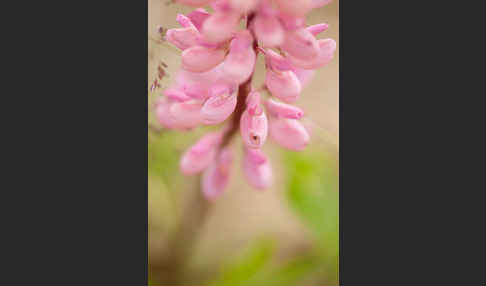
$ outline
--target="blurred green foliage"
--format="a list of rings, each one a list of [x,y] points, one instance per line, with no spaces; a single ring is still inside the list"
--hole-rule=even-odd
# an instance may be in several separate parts
[[[284,193],[285,200],[296,215],[311,232],[310,248],[290,257],[282,257],[280,243],[285,237],[275,237],[257,240],[252,243],[251,247],[236,257],[228,257],[219,271],[206,282],[200,281],[205,286],[253,286],[338,285],[339,235],[338,159],[335,153],[310,148],[302,152],[281,151],[287,174],[281,177],[286,178]],[[181,153],[190,145],[210,129],[199,129],[192,132],[169,132],[163,131],[158,134],[149,134],[148,159],[149,180],[156,188],[149,191],[149,210],[164,217],[164,224],[178,221],[171,212],[178,212],[174,204],[170,207],[171,196],[178,194],[174,190],[181,186],[188,186],[188,180],[179,173],[178,164]],[[167,196],[166,213],[152,205],[150,200],[159,199],[160,196]],[[149,276],[149,286],[164,286],[155,284]],[[154,225],[153,230],[160,231]],[[157,222],[154,218],[149,221]]]
[[[299,216],[314,233],[316,240],[316,253],[320,256],[328,274],[332,275],[329,279],[337,280],[338,276],[339,244],[339,204],[338,181],[338,161],[336,157],[331,154],[317,151],[307,151],[299,153],[287,153],[285,155],[289,181],[288,183],[287,196],[289,203]]]

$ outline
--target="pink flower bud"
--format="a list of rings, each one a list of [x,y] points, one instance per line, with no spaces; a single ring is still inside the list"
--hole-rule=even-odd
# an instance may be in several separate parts
[[[184,130],[193,128],[201,124],[201,117],[200,115],[201,103],[193,100],[182,102],[174,102],[163,99],[160,100],[155,103],[155,115],[160,124],[164,127],[170,129]]]
[[[191,21],[196,28],[200,31],[205,20],[210,17],[211,14],[204,9],[203,8],[200,8],[196,9],[187,15],[187,16]]]
[[[272,69],[274,70],[281,71],[291,70],[294,68],[293,67],[289,59],[286,58],[281,55],[270,49],[265,50],[265,61],[267,65],[268,66]]]
[[[311,60],[318,56],[319,52],[319,43],[311,32],[306,29],[298,29],[294,31],[287,31],[284,42],[281,47],[287,53],[296,58],[304,60]]]
[[[205,72],[215,67],[223,61],[225,57],[225,52],[222,50],[213,49],[200,46],[195,46],[185,50],[182,54],[182,61],[181,59],[182,66],[185,70],[193,72]]]
[[[237,94],[234,92],[231,93],[227,87],[225,90],[221,91],[221,93],[213,96],[208,99],[204,104],[201,110],[202,122],[205,124],[209,124],[211,125],[220,123],[227,119],[234,111],[237,103]]]
[[[246,178],[249,184],[253,187],[260,190],[267,189],[271,185],[273,180],[272,169],[269,161],[261,150],[257,149],[251,149],[245,148],[245,152],[243,160],[243,171]]]
[[[193,28],[197,30],[193,23],[192,22],[190,18],[182,14],[177,14],[176,19],[177,22],[184,28]]]
[[[213,160],[216,153],[216,148],[220,143],[223,135],[219,132],[213,132],[206,135],[199,139],[199,141],[189,148],[183,155],[180,162],[180,168],[183,173],[187,175],[191,175],[196,174],[206,169]]]
[[[178,48],[182,50],[184,50],[196,45],[198,43],[199,33],[195,28],[181,28],[177,29],[169,29],[166,34],[166,40],[174,45]]]
[[[331,2],[333,1],[331,0],[312,0],[311,5],[312,8],[320,8],[330,3]]]
[[[207,4],[213,0],[176,0],[176,2],[189,6],[196,7],[201,7]]]
[[[297,16],[303,16],[311,10],[311,4],[312,0],[276,0],[277,5],[281,12],[288,15]]]
[[[303,60],[289,55],[289,58],[294,65],[301,68],[308,69],[317,69],[322,67],[326,65],[333,59],[336,48],[336,42],[332,39],[323,39],[318,41],[320,48],[318,56],[316,58],[308,60]]]
[[[273,140],[280,145],[285,148],[297,151],[301,151],[306,147],[310,140],[310,136],[304,126],[298,121],[294,119],[290,119],[281,117],[278,118],[272,117],[270,124],[270,135]]]
[[[232,161],[232,154],[230,149],[226,147],[215,157],[217,157],[209,166],[204,173],[202,177],[201,185],[203,193],[207,199],[211,200],[215,199],[223,193],[229,181],[231,169]]]
[[[276,17],[272,16],[257,15],[254,20],[252,25],[256,38],[261,42],[264,47],[274,47],[278,46],[282,44],[284,40],[284,31],[280,23]]]
[[[252,46],[253,38],[248,30],[244,30],[244,31],[237,34],[235,38],[231,42],[230,51],[225,60],[223,64],[223,73],[224,77],[227,81],[232,82],[238,84],[245,82],[250,77],[253,72],[255,64],[256,59],[256,55],[254,51]]]
[[[302,118],[304,114],[303,110],[295,106],[279,102],[276,101],[272,99],[269,99],[265,101],[265,105],[267,109],[267,110],[271,115],[279,117],[283,117],[293,119],[298,119]]]
[[[200,101],[191,100],[190,101],[180,102],[175,102],[170,105],[169,110],[169,115],[172,119],[174,123],[174,127],[177,129],[190,129],[195,127],[201,124],[201,118],[200,111],[202,106]]]
[[[291,31],[306,27],[305,26],[305,18],[303,17],[297,17],[280,14],[279,17],[281,21],[282,25],[286,30]]]
[[[302,88],[306,87],[310,82],[313,78],[315,74],[315,70],[310,70],[298,68],[294,68],[293,71],[295,73],[301,84]]]
[[[182,102],[192,99],[184,93],[184,92],[179,89],[175,88],[169,88],[165,90],[164,93],[170,101],[181,102]]]
[[[252,10],[256,7],[259,2],[259,0],[230,0],[228,1],[232,9],[241,13],[246,13]]]
[[[211,43],[219,43],[230,39],[233,33],[236,29],[240,19],[240,15],[232,12],[217,12],[206,19],[202,26],[202,33],[205,40]]]
[[[261,148],[264,144],[266,140],[268,132],[268,123],[266,115],[258,104],[255,104],[255,100],[259,100],[259,96],[257,92],[253,92],[248,96],[252,98],[248,103],[248,107],[243,113],[240,120],[240,131],[243,141],[247,147],[252,148]]]
[[[274,71],[270,69],[267,69],[265,80],[265,84],[273,96],[275,96],[283,101],[288,103],[292,103],[296,101],[300,94],[302,88],[301,84],[299,80],[293,71]]]
[[[318,24],[310,26],[306,28],[312,35],[316,36],[320,33],[326,31],[328,29],[329,25],[325,23],[320,23],[322,24]]]

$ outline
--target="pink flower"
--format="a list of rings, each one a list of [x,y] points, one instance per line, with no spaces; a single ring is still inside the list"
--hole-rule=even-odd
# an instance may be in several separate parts
[[[310,141],[310,137],[307,131],[303,125],[299,121],[292,119],[281,117],[272,117],[270,123],[270,135],[273,140],[280,145],[285,148],[290,149],[296,151],[300,151],[304,149]]]
[[[196,174],[206,169],[213,160],[217,150],[216,148],[221,141],[223,135],[219,132],[214,132],[205,135],[195,144],[188,149],[184,154],[181,159],[180,163],[180,167],[182,172],[187,175],[191,175]]]
[[[272,169],[269,161],[265,155],[261,150],[257,149],[250,149],[246,148],[245,151],[243,161],[243,171],[246,178],[249,184],[255,188],[260,190],[267,189],[272,184],[273,178]]]
[[[233,158],[229,144],[239,129],[244,145],[242,168],[245,178],[253,188],[263,190],[272,184],[273,176],[270,162],[261,149],[269,135],[278,144],[287,149],[298,151],[303,150],[310,140],[309,129],[299,121],[304,115],[304,110],[291,104],[299,98],[303,88],[308,85],[315,73],[315,69],[325,66],[333,58],[337,43],[331,39],[315,39],[330,27],[324,23],[306,26],[306,14],[311,10],[328,4],[331,0],[177,0],[177,2],[198,8],[186,15],[178,14],[176,20],[182,28],[169,29],[166,34],[167,41],[182,50],[181,68],[176,75],[174,83],[163,92],[164,98],[157,100],[154,109],[156,118],[163,127],[182,131],[194,128],[202,124],[211,125],[226,123],[219,131],[209,133],[202,137],[181,156],[180,171],[186,175],[202,173],[201,188],[207,199],[212,200],[220,196],[228,185]],[[262,99],[260,93],[253,89],[251,83],[257,57],[260,52],[265,55],[265,86],[274,98]],[[215,11],[211,14],[201,7],[209,4]],[[240,29],[240,20],[246,20],[245,28]]]
[[[235,35],[235,38],[231,41],[229,54],[227,56],[223,64],[223,73],[226,80],[239,84],[245,82],[251,75],[253,73],[256,57],[255,51],[254,51],[252,46],[253,38],[248,30],[246,30]]]
[[[205,72],[215,67],[222,62],[225,58],[225,53],[223,50],[204,47],[202,46],[195,46],[190,48],[183,51],[182,56],[182,67],[186,70],[192,72]]]
[[[302,86],[299,80],[296,75],[293,71],[276,71],[268,69],[266,73],[265,82],[266,87],[268,88],[271,94],[282,100],[286,102],[291,103],[295,102],[298,98],[301,92]]]
[[[204,173],[202,178],[201,185],[203,193],[208,200],[213,200],[219,196],[223,193],[227,185],[229,180],[232,162],[232,154],[230,149],[226,147],[220,151],[216,158],[209,166]]]
[[[205,20],[202,26],[202,32],[204,39],[210,43],[219,43],[230,39],[232,35],[235,31],[237,27],[238,23],[240,19],[240,15],[234,12],[230,11],[228,12],[217,12],[212,15]]]
[[[257,39],[261,42],[264,47],[274,47],[278,46],[282,44],[284,40],[284,31],[280,23],[276,17],[272,16],[261,15],[257,15],[253,23],[253,29]]]
[[[272,99],[269,99],[265,101],[265,105],[266,107],[268,112],[272,115],[278,117],[282,117],[292,119],[298,119],[302,118],[304,114],[303,110],[297,107],[292,105],[279,102],[276,101]]]
[[[260,105],[260,97],[259,93],[255,92],[251,92],[248,98],[247,105],[247,109],[243,113],[240,120],[240,130],[243,141],[248,148],[252,148],[256,149],[262,147],[266,140],[268,132],[268,125],[267,118]]]
[[[237,96],[234,91],[227,87],[221,87],[220,91],[215,95],[209,98],[204,104],[201,110],[202,122],[205,124],[212,124],[210,125],[218,124],[222,122],[228,118],[233,112],[236,106],[237,102]]]

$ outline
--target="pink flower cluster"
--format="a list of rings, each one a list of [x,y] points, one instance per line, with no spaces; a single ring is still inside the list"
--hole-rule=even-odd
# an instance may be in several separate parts
[[[172,86],[164,91],[165,96],[156,103],[155,110],[158,121],[167,129],[188,130],[201,125],[215,125],[223,122],[233,114],[234,119],[219,131],[206,134],[182,156],[180,166],[183,173],[189,175],[203,172],[202,189],[208,199],[214,199],[223,192],[228,182],[233,158],[228,146],[229,138],[239,129],[244,145],[243,170],[249,184],[258,189],[266,189],[272,182],[272,170],[268,159],[261,149],[269,135],[275,142],[288,149],[300,151],[308,144],[310,137],[308,131],[298,120],[305,114],[301,109],[292,105],[299,97],[302,90],[312,78],[315,69],[322,67],[332,60],[337,44],[333,39],[316,39],[317,35],[328,28],[327,24],[305,26],[305,15],[311,10],[328,4],[331,0],[176,0],[181,3],[198,8],[187,15],[178,14],[176,19],[183,28],[169,29],[166,34],[166,40],[182,50],[181,68]],[[263,99],[258,90],[251,87],[251,79],[254,72],[256,58],[259,53],[264,54],[266,70],[265,86],[274,98]],[[215,12],[211,14],[201,7],[208,4]],[[240,28],[241,20],[246,20],[246,28]]]

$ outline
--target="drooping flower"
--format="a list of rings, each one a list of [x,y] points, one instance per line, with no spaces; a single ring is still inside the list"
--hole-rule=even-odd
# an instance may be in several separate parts
[[[268,136],[280,146],[295,151],[303,150],[310,142],[309,130],[301,121],[305,111],[291,104],[298,100],[304,88],[312,79],[316,69],[324,66],[332,60],[336,49],[336,42],[331,39],[317,39],[319,35],[329,28],[326,23],[306,26],[306,15],[310,10],[325,6],[331,0],[176,0],[176,2],[196,8],[187,15],[178,14],[176,19],[181,27],[168,30],[165,36],[166,40],[181,50],[181,68],[175,77],[175,81],[164,92],[165,97],[157,100],[155,106],[155,115],[162,126],[169,129],[188,130],[204,125],[226,124],[221,130],[209,133],[202,137],[183,154],[180,163],[181,171],[187,176],[202,173],[201,186],[204,195],[211,201],[223,193],[229,182],[233,157],[229,144],[233,136],[239,132],[243,141],[244,151],[242,167],[245,178],[252,187],[264,190],[272,184],[273,176],[270,161],[261,149]],[[260,89],[254,89],[250,84],[259,52],[265,56],[265,88],[273,98],[263,99]],[[215,12],[209,13],[204,7],[209,5]],[[246,21],[246,28],[239,28],[242,20]]]

